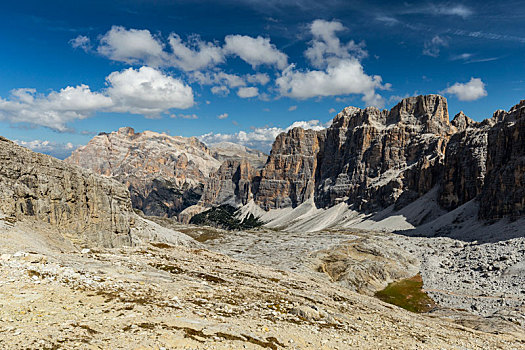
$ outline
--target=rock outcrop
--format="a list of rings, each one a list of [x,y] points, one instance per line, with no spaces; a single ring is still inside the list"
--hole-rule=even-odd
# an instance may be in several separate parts
[[[451,123],[458,129],[458,132],[452,136],[447,146],[445,157],[443,177],[441,183],[441,190],[439,202],[442,207],[448,210],[452,210],[480,195],[483,187],[486,170],[486,158],[488,142],[488,132],[492,124],[488,122],[477,123],[460,112]]]
[[[343,201],[353,205],[359,210],[373,210],[394,204],[401,207],[432,189],[439,181],[446,144],[450,135],[456,130],[449,122],[446,98],[436,95],[428,95],[408,98],[403,100],[389,112],[370,107],[363,110],[351,107],[345,109],[335,117],[333,123],[327,130],[324,151],[316,181],[317,185],[316,202],[320,207],[329,207]]]
[[[132,244],[130,233],[134,218],[128,191],[123,185],[113,180],[99,176],[51,157],[30,151],[0,136],[0,210],[5,215],[20,219],[31,217],[50,224],[66,237],[77,243],[84,245],[120,246]]]
[[[314,196],[315,184],[315,175],[317,171],[319,154],[322,154],[322,147],[326,136],[323,131],[304,130],[300,128],[294,128],[287,132],[278,135],[272,147],[271,153],[265,166],[262,170],[260,178],[254,186],[256,190],[255,202],[266,210],[276,208],[295,206]]]
[[[130,190],[133,207],[142,210],[146,215],[165,216],[175,216],[186,208],[195,204],[200,200],[203,186],[210,172],[220,167],[220,162],[212,156],[208,148],[196,138],[188,138],[172,136],[149,131],[136,134],[132,128],[124,127],[115,132],[109,133],[102,133],[95,137],[86,145],[76,150],[66,161],[73,164],[92,170],[96,173],[112,177],[125,184]]]

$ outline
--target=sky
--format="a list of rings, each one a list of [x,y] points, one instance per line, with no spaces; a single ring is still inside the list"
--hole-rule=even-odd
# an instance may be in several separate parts
[[[509,109],[525,97],[525,7],[521,1],[482,2],[405,1],[279,0],[170,1],[166,0],[70,1],[7,1],[0,6],[0,135],[40,152],[63,158],[101,132],[109,132],[131,125],[137,132],[148,130],[189,137],[196,136],[208,144],[229,141],[268,151],[275,136],[293,126],[319,129],[327,126],[332,118],[346,106],[391,108],[404,97],[434,93],[447,96],[451,117],[461,111],[478,121],[491,116],[498,109]]]

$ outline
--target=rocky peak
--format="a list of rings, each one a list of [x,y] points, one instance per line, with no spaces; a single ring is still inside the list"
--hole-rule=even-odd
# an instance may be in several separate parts
[[[130,137],[135,135],[135,131],[133,128],[129,127],[120,127],[117,132],[118,134]]]
[[[187,207],[196,204],[200,198],[202,187],[210,172],[217,169],[221,163],[211,155],[209,149],[196,138],[186,138],[149,131],[137,133],[130,127],[124,127],[115,132],[96,136],[86,145],[74,151],[66,161],[104,175],[113,177],[128,186],[134,207],[143,210],[147,215],[174,216]]]
[[[454,118],[451,123],[454,127],[456,127],[459,132],[463,131],[468,128],[471,127],[475,126],[479,124],[464,114],[461,110]]]
[[[421,96],[405,98],[394,107],[393,107],[388,116],[387,124],[402,124],[421,127],[420,131],[424,133],[443,134],[451,134],[453,131],[450,124],[448,110],[448,106],[446,98],[439,95],[419,95]]]

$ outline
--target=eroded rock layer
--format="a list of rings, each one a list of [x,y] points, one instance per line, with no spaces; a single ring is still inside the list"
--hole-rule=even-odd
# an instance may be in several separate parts
[[[8,140],[0,137],[0,210],[5,215],[18,218],[33,217],[40,221],[46,222],[57,228],[60,232],[77,242],[90,245],[118,246],[131,244],[130,225],[133,221],[133,215],[129,193],[123,185],[113,180],[99,176],[51,157],[34,152],[19,146]]]
[[[143,210],[146,215],[167,216],[174,216],[186,208],[197,203],[202,195],[202,188],[210,172],[220,167],[220,162],[211,155],[207,147],[195,138],[176,137],[149,131],[136,134],[132,128],[126,127],[111,133],[102,133],[92,139],[87,145],[76,150],[66,161],[91,170],[99,174],[110,176],[127,185],[130,191],[133,207]]]

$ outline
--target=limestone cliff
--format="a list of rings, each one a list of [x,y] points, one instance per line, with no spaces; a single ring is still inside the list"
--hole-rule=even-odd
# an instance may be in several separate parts
[[[209,149],[202,143],[195,138],[176,137],[149,131],[136,134],[132,128],[126,127],[111,133],[102,133],[92,139],[87,145],[76,150],[66,161],[91,170],[99,174],[112,177],[125,184],[130,190],[133,207],[140,209],[147,215],[166,216],[174,216],[184,209],[198,202],[202,194],[202,188],[210,172],[220,167],[220,162],[211,155]]]
[[[131,244],[130,226],[134,220],[129,193],[123,185],[113,180],[99,176],[51,157],[34,152],[19,146],[8,140],[0,137],[0,210],[5,215],[20,219],[30,217],[50,224],[71,240],[78,243],[88,245],[118,246]]]
[[[315,175],[317,171],[319,154],[322,154],[322,147],[324,143],[325,135],[323,131],[304,130],[300,128],[294,128],[287,132],[278,135],[272,147],[271,153],[265,166],[262,170],[260,178],[254,186],[256,190],[255,202],[265,209],[295,206],[314,196],[315,184]]]
[[[496,124],[490,130],[488,134],[488,145],[486,166],[487,170],[483,189],[480,198],[480,218],[485,219],[496,219],[507,216],[515,218],[525,215],[525,99],[507,113],[500,111],[496,112],[492,119]]]

